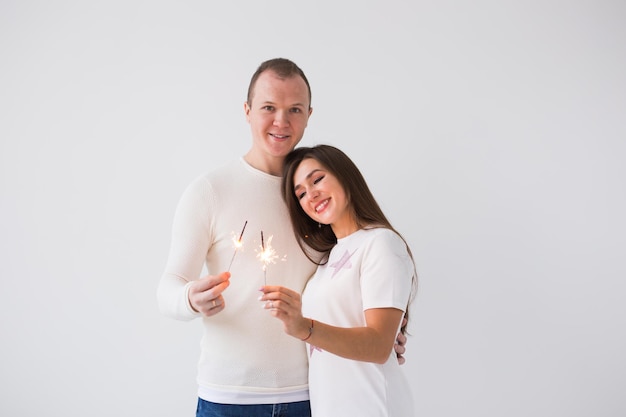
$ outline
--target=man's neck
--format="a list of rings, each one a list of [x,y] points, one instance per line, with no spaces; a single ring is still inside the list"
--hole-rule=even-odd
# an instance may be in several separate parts
[[[264,158],[261,158],[249,151],[244,157],[245,161],[254,168],[274,176],[282,176],[282,165],[285,158],[272,158],[268,157]]]

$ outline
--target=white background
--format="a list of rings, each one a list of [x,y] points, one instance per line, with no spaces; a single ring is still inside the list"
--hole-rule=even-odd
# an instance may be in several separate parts
[[[544,416],[626,416],[626,260],[626,5],[618,0],[528,1],[236,1],[0,1],[0,416],[193,416],[196,398],[195,372],[200,334],[199,322],[184,323],[161,317],[156,306],[156,287],[165,263],[174,208],[185,186],[198,175],[244,153],[251,143],[242,108],[249,79],[260,61],[279,56],[290,58],[303,68],[312,86],[314,111],[303,144],[329,143],[341,147],[357,162],[386,213],[412,245],[420,276],[419,296],[415,302],[406,365],[420,417]]]

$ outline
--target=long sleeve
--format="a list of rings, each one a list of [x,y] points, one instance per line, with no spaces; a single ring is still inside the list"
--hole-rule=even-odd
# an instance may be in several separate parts
[[[159,309],[165,316],[180,320],[189,320],[202,316],[191,308],[188,298],[188,290],[191,282],[199,278],[202,268],[211,245],[210,241],[211,237],[209,221],[210,199],[211,195],[208,182],[203,178],[198,178],[187,187],[178,204],[173,221],[171,245],[165,269],[158,286],[157,293],[157,298]]]

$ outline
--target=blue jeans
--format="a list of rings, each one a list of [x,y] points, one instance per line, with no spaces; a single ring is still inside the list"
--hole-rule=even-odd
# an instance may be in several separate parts
[[[196,417],[311,417],[310,405],[310,401],[305,401],[277,404],[261,404],[247,405],[225,404],[214,403],[198,398]]]

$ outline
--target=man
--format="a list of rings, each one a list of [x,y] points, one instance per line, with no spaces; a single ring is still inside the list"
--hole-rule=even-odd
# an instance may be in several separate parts
[[[242,158],[222,166],[192,182],[182,195],[174,217],[170,253],[157,293],[159,307],[165,315],[181,320],[202,319],[204,331],[198,368],[198,416],[258,416],[263,415],[310,416],[307,380],[307,359],[304,343],[286,335],[277,321],[262,311],[259,288],[266,283],[287,286],[301,292],[316,266],[305,257],[296,242],[280,192],[281,172],[284,158],[301,140],[312,112],[310,84],[302,70],[290,60],[280,58],[268,60],[261,64],[251,79],[244,111],[252,132],[252,147]],[[259,258],[264,249],[275,255],[265,262]],[[243,246],[236,250],[233,242],[242,236]],[[209,275],[199,278],[204,264]],[[401,356],[405,349],[400,345],[395,348]]]

